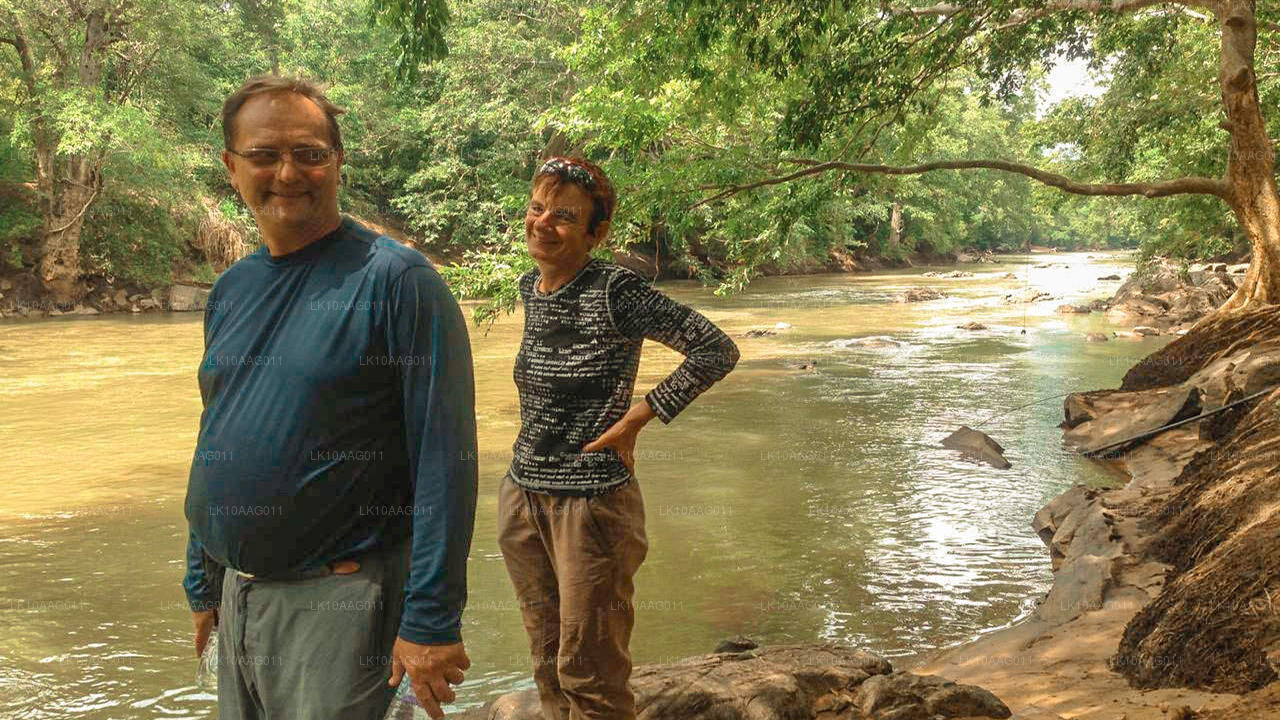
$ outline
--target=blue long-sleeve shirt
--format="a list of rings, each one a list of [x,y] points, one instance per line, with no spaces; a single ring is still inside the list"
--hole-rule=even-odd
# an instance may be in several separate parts
[[[412,537],[411,565],[399,635],[412,643],[441,644],[460,641],[461,616],[466,597],[466,561],[473,530],[477,485],[473,368],[465,319],[444,282],[421,254],[345,218],[338,230],[291,254],[273,257],[263,248],[230,267],[214,286],[205,315],[205,351],[198,374],[204,405],[185,506],[190,531],[184,587],[193,610],[217,606],[224,567],[262,576],[317,567]]]

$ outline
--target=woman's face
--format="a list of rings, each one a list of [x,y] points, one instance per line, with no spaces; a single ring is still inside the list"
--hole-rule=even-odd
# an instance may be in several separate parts
[[[567,182],[553,184],[548,177],[535,183],[525,219],[526,241],[530,255],[540,264],[573,270],[585,263],[590,251],[596,243],[596,238],[606,226],[602,222],[594,236],[587,231],[592,209],[592,202],[586,191],[578,185]]]

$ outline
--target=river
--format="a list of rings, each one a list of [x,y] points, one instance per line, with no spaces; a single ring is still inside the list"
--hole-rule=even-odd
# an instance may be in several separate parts
[[[1063,450],[1060,436],[1061,400],[1013,408],[1070,391],[1117,386],[1127,367],[1165,342],[1163,338],[1086,343],[1082,333],[1110,329],[1101,315],[1055,315],[1059,303],[1108,296],[1119,283],[1096,278],[1129,270],[1129,258],[1117,253],[1064,253],[969,266],[974,278],[921,278],[922,270],[764,278],[739,295],[720,298],[693,282],[662,283],[664,292],[700,310],[736,339],[743,354],[737,370],[667,426],[651,422],[638,445],[638,474],[646,501],[650,552],[637,577],[637,624],[631,648],[637,665],[708,652],[723,638],[743,633],[762,643],[839,641],[897,657],[963,641],[1023,617],[1050,585],[1047,553],[1028,525],[1036,509],[1074,483],[1101,485],[1117,480],[1110,470]],[[194,374],[201,355],[201,318],[196,313],[0,321],[0,719],[216,718],[212,697],[194,688],[190,618],[180,589],[187,529],[181,506],[201,407]],[[472,334],[477,380],[481,483],[464,636],[474,666],[457,694],[462,707],[532,683],[519,611],[496,545],[496,490],[520,421],[511,371],[522,322],[518,312]],[[937,443],[960,424],[975,425],[993,416],[982,428],[1005,446],[1013,467],[1003,471],[966,461]],[[636,389],[645,392],[677,364],[676,353],[647,342]],[[1026,286],[1044,288],[1064,299],[1026,306],[1001,303],[1001,296]],[[921,303],[894,303],[894,294],[918,285],[943,289],[949,298]],[[772,337],[741,337],[747,330],[790,324]],[[840,341],[869,336],[884,338],[871,346],[846,346]],[[956,329],[971,319],[989,325],[986,331]],[[791,365],[816,360],[813,371]]]

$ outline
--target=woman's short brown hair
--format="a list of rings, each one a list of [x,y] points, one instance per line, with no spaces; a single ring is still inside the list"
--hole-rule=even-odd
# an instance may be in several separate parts
[[[249,79],[224,102],[221,115],[225,148],[230,149],[233,143],[236,128],[235,121],[237,113],[248,99],[259,94],[277,92],[291,92],[306,97],[320,107],[327,117],[332,146],[338,149],[342,148],[340,131],[336,118],[346,111],[330,101],[316,84],[303,78],[274,75],[261,75]]]
[[[616,204],[616,195],[610,180],[599,166],[583,158],[575,156],[555,156],[545,160],[533,177],[532,183],[535,187],[541,179],[550,178],[554,187],[566,182],[580,186],[588,195],[592,201],[593,209],[588,225],[588,233],[594,235],[597,229],[602,222],[611,220]]]

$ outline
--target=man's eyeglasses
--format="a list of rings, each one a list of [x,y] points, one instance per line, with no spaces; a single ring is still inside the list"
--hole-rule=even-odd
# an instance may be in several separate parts
[[[281,150],[270,148],[253,148],[243,151],[227,150],[232,154],[245,159],[248,163],[256,168],[262,169],[278,167],[285,156],[291,157],[294,164],[299,167],[306,168],[317,168],[325,166],[331,162],[338,152],[337,148],[315,147],[304,147],[287,150]]]
[[[595,188],[595,181],[591,174],[585,167],[558,159],[552,159],[543,164],[536,175],[554,175],[573,182],[589,190]]]

